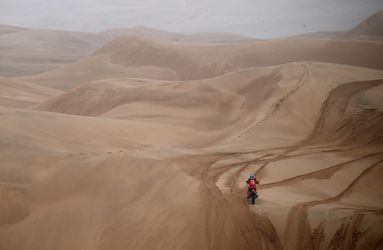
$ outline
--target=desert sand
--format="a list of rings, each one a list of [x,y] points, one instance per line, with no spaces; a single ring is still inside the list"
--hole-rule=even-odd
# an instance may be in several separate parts
[[[0,85],[0,250],[25,250],[214,249],[383,249],[383,72],[382,11],[352,30],[329,37],[319,34],[270,40],[258,40],[222,33],[183,35],[143,28],[117,29],[95,34],[36,30],[1,26],[0,41],[5,41],[13,35],[19,47],[1,48]],[[258,191],[260,196],[255,205],[249,205],[246,199],[246,178],[254,172],[259,180]],[[48,38],[38,45],[30,44],[30,36]],[[43,65],[40,60],[44,55],[49,59]],[[25,58],[33,58],[24,65]],[[78,47],[79,39],[84,47]]]

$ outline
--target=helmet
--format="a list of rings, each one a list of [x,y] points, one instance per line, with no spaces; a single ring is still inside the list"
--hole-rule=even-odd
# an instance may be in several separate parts
[[[255,179],[255,174],[250,174],[249,179]]]

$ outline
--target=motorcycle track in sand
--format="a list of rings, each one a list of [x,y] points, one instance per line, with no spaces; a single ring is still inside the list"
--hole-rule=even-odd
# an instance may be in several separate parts
[[[283,249],[278,236],[273,226],[266,216],[261,212],[255,213],[250,210],[247,202],[242,195],[236,193],[228,194],[223,194],[216,184],[216,182],[220,175],[224,173],[228,168],[220,169],[211,168],[214,164],[228,155],[209,155],[193,156],[194,167],[195,171],[191,172],[191,164],[185,158],[177,160],[177,164],[184,170],[193,177],[201,180],[201,193],[204,210],[204,215],[206,223],[206,233],[209,244],[208,249]],[[185,164],[186,167],[181,167]]]
[[[373,169],[382,166],[383,159],[376,162],[363,171],[357,178],[353,180],[351,184],[346,187],[342,192],[333,197],[328,198],[321,200],[315,200],[300,204],[292,208],[289,213],[286,229],[285,236],[286,234],[284,245],[285,249],[289,250],[292,249],[310,249],[310,237],[302,237],[302,235],[311,235],[311,228],[309,223],[307,220],[307,212],[309,208],[317,205],[321,205],[338,201],[343,198],[346,193],[365,176],[369,174]],[[351,243],[346,241],[345,244],[344,249],[350,249],[346,246]],[[300,234],[295,234],[291,232],[300,232]]]
[[[380,167],[383,161],[380,157],[383,152],[369,153],[353,159],[318,170],[278,181],[260,185],[258,189],[264,189],[312,178],[328,178],[336,172],[354,162],[370,158],[378,158],[376,162],[366,168],[341,192],[333,197],[301,203],[291,208],[288,215],[283,246],[272,224],[257,204],[251,209],[243,197],[244,189],[239,187],[237,182],[242,173],[246,172],[251,164],[261,164],[256,173],[260,176],[269,163],[300,156],[332,152],[348,152],[364,145],[346,147],[338,141],[333,145],[319,144],[324,139],[328,144],[327,138],[337,132],[343,125],[343,119],[333,120],[332,117],[344,117],[350,99],[357,94],[382,84],[383,80],[374,81],[344,83],[330,92],[327,99],[322,106],[321,114],[312,133],[308,138],[293,146],[245,152],[222,153],[208,156],[210,161],[206,161],[206,155],[201,157],[201,163],[205,164],[202,171],[198,174],[202,182],[201,189],[207,207],[206,211],[207,231],[209,242],[209,249],[312,249],[314,243],[310,242],[311,232],[311,227],[307,219],[307,211],[309,207],[339,201],[351,188],[376,167]],[[234,168],[238,168],[234,173],[229,175],[226,183],[229,183],[231,192],[224,194],[216,184],[220,178]],[[219,162],[224,162],[232,159],[239,159],[237,162],[219,165]],[[249,159],[240,159],[246,155],[257,155],[257,157]],[[351,246],[349,240],[344,243],[346,247]],[[354,222],[353,227],[357,226]]]

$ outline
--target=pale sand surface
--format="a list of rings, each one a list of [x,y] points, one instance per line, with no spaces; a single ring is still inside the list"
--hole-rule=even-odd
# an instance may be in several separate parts
[[[0,250],[179,249],[381,249],[383,245],[383,195],[381,186],[383,174],[383,44],[378,41],[356,41],[352,39],[290,38],[268,41],[236,42],[213,44],[178,41],[173,33],[156,33],[152,36],[117,38],[90,56],[56,69],[32,76],[0,77]],[[250,206],[245,199],[246,189],[245,180],[250,173],[255,173],[260,181],[258,191],[260,195],[256,205]],[[8,27],[0,37],[25,31]],[[110,35],[124,31],[113,30]],[[199,35],[211,39],[210,35]]]

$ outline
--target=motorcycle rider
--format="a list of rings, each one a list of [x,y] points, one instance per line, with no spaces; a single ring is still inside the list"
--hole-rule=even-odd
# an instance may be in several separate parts
[[[254,190],[256,195],[256,199],[258,196],[256,186],[256,184],[260,184],[259,183],[256,178],[255,175],[256,174],[250,174],[250,175],[247,181],[246,180],[247,186],[247,195],[249,199],[252,191],[253,190]]]

